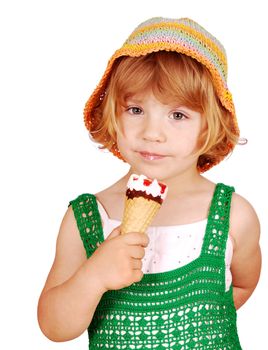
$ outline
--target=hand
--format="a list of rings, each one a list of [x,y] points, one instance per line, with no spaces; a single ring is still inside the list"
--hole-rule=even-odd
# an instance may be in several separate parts
[[[100,281],[101,285],[104,289],[104,291],[121,289],[141,280],[143,276],[142,267],[142,259],[145,254],[145,247],[147,247],[149,243],[149,239],[147,235],[143,233],[132,232],[122,235],[120,232],[120,227],[116,227],[107,238],[97,249],[93,254],[88,261],[90,264],[90,269],[94,269],[94,272],[98,281]]]

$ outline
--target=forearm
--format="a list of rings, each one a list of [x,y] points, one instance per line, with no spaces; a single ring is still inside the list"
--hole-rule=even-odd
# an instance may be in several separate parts
[[[254,289],[252,288],[243,288],[233,286],[233,294],[234,304],[237,311],[249,298],[253,292]]]
[[[38,316],[40,327],[43,333],[51,340],[60,342],[74,339],[83,333],[90,323],[94,314],[96,308],[104,292],[104,290],[99,286],[97,277],[91,272],[89,260],[68,280],[62,284],[48,290],[40,298],[38,309]]]

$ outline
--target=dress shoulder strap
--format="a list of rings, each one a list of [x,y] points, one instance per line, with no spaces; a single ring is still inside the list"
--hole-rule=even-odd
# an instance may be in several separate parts
[[[230,213],[232,194],[234,191],[234,187],[227,186],[219,182],[216,186],[210,207],[208,216],[208,220],[204,242],[202,250],[203,254],[209,255],[217,258],[224,258],[225,256],[226,245],[229,232],[230,220]]]
[[[70,201],[69,206],[71,205],[73,210],[82,241],[88,258],[92,255],[97,248],[103,241],[103,233],[101,219],[98,209],[97,201],[95,196],[91,194],[82,194],[74,200]]]

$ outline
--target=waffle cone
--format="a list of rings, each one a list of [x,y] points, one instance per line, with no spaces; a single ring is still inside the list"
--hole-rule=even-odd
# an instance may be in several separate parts
[[[158,202],[141,197],[136,197],[132,199],[126,197],[124,213],[121,228],[121,232],[122,234],[130,232],[141,232],[145,233],[148,227],[161,206]]]

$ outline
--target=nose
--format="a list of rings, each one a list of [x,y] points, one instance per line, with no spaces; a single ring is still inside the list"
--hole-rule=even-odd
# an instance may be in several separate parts
[[[144,141],[153,142],[157,142],[161,143],[166,141],[166,138],[164,128],[159,118],[147,117],[144,121],[142,130],[141,135],[141,136]]]

